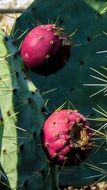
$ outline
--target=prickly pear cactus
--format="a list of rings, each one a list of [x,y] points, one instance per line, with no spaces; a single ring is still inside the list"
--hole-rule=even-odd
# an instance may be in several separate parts
[[[57,189],[56,176],[56,170],[54,166],[49,166],[49,163],[43,151],[41,146],[40,135],[40,130],[46,118],[47,110],[45,107],[45,104],[38,90],[28,77],[26,75],[24,71],[22,62],[19,54],[15,44],[12,38],[8,36],[2,31],[0,31],[0,78],[0,108],[1,112],[0,117],[0,160],[1,166],[4,172],[1,173],[3,179],[0,184],[4,184],[4,189],[6,188],[14,190],[25,190],[23,189],[32,190],[43,190],[44,188],[47,190],[53,189]]]
[[[67,65],[63,69],[52,75],[46,76],[48,77],[39,76],[30,72],[32,79],[37,85],[39,89],[43,92],[44,96],[47,100],[51,112],[68,100],[72,103],[75,108],[80,110],[83,114],[89,117],[95,116],[95,114],[92,110],[92,107],[96,107],[96,105],[99,101],[102,108],[105,104],[106,98],[99,95],[93,96],[99,88],[95,85],[94,88],[82,86],[87,83],[93,83],[94,78],[89,78],[90,72],[90,67],[97,68],[100,64],[106,65],[107,60],[105,56],[101,54],[97,54],[98,51],[106,49],[107,43],[106,31],[107,21],[106,9],[105,4],[101,3],[101,1],[75,0],[67,0],[69,1],[62,0],[58,1],[56,0],[52,1],[48,0],[39,0],[34,2],[17,20],[12,33],[16,42],[19,46],[26,33],[36,25],[40,24],[53,23],[57,23],[60,27],[64,27],[66,33],[71,39],[71,57]],[[107,177],[106,173],[107,171],[106,156],[107,158],[106,145],[106,130],[100,131],[102,129],[100,123],[97,124],[92,121],[92,125],[93,129],[97,135],[93,138],[95,145],[93,145],[93,152],[89,158],[79,166],[74,167],[70,168],[64,167],[60,172],[59,179],[60,177],[60,184],[64,186],[69,185],[79,186],[88,184],[92,183],[96,181],[105,180]],[[88,97],[92,94],[93,98]],[[52,93],[46,93],[50,91]]]
[[[106,59],[103,55],[98,56],[96,53],[100,48],[105,49],[106,47],[107,39],[104,33],[106,30],[107,18],[105,14],[99,14],[98,10],[96,11],[88,5],[85,1],[81,0],[79,2],[76,0],[67,2],[63,0],[56,3],[56,1],[52,2],[48,0],[44,1],[40,0],[35,2],[17,19],[13,34],[15,41],[20,44],[26,32],[27,32],[32,28],[39,23],[42,24],[50,22],[55,23],[61,27],[64,27],[65,32],[71,39],[71,57],[67,65],[63,69],[52,75],[45,77],[36,75],[32,73],[32,79],[37,85],[39,89],[43,92],[50,91],[48,90],[57,89],[51,93],[46,94],[46,99],[49,99],[48,104],[52,112],[55,106],[56,108],[69,99],[77,109],[79,109],[86,114],[91,114],[92,110],[90,108],[96,105],[96,102],[102,101],[103,106],[105,99],[102,99],[98,96],[92,99],[88,98],[90,94],[94,94],[96,92],[96,88],[92,89],[84,87],[83,84],[89,82],[90,67],[94,66],[95,67],[101,64],[106,65]],[[84,105],[84,99],[87,98],[87,100]],[[85,14],[87,16],[85,19]],[[100,44],[100,47],[97,45]],[[47,10],[51,10],[50,12]]]

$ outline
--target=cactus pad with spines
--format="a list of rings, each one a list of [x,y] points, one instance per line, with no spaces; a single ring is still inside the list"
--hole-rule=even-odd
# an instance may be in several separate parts
[[[46,110],[45,104],[37,88],[26,75],[19,53],[15,44],[12,38],[8,36],[2,31],[0,31],[0,77],[0,107],[1,111],[0,120],[0,131],[1,129],[0,137],[1,165],[9,182],[8,189],[15,190],[21,190],[25,189],[30,190],[43,190],[44,188],[47,190],[58,188],[54,176],[56,169],[50,166],[48,161],[42,149],[40,137],[40,130],[46,118],[47,108]],[[7,183],[5,186],[7,187]]]
[[[40,90],[44,92],[48,91],[52,89],[56,89],[55,91],[46,94],[45,97],[48,101],[48,105],[51,111],[52,111],[63,103],[68,100],[71,101],[75,108],[85,115],[90,117],[96,113],[92,111],[92,107],[96,107],[96,104],[100,102],[102,108],[105,104],[106,98],[100,95],[89,98],[90,95],[95,93],[98,88],[97,85],[93,88],[83,86],[83,84],[88,83],[93,83],[93,79],[89,77],[90,73],[90,67],[96,68],[101,65],[106,66],[107,60],[105,55],[95,53],[101,50],[105,50],[107,46],[107,38],[106,34],[107,30],[107,17],[105,4],[103,8],[101,1],[97,1],[73,0],[74,1],[68,0],[69,1],[62,0],[58,1],[56,0],[52,1],[48,0],[39,0],[34,2],[17,20],[13,30],[14,38],[17,44],[20,45],[21,41],[26,33],[32,28],[39,23],[44,24],[49,22],[56,23],[60,26],[64,27],[66,34],[71,37],[72,46],[71,51],[71,59],[69,60],[69,64],[57,73],[47,77],[42,77],[31,73],[32,79],[37,85]],[[107,153],[106,148],[106,136],[104,130],[103,132],[104,136],[102,135],[99,141],[95,140],[95,149],[88,160],[87,160],[79,166],[72,168],[64,168],[60,173],[60,184],[65,186],[71,184],[75,186],[79,186],[87,184],[92,183],[99,180],[105,180],[107,177],[106,173],[107,169],[106,158]],[[92,122],[92,127],[99,132],[100,130],[100,125],[95,126],[95,122]],[[23,37],[19,39],[20,35],[21,36]],[[22,35],[22,30],[24,35]]]

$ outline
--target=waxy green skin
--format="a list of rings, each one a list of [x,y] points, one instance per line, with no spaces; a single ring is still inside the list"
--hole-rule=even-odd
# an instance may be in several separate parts
[[[21,190],[25,189],[30,190],[43,190],[44,188],[47,190],[52,190],[57,189],[56,172],[55,166],[49,166],[49,163],[42,149],[40,135],[40,131],[43,124],[46,118],[47,109],[46,109],[44,101],[37,88],[27,76],[24,70],[23,64],[19,54],[16,46],[12,38],[8,36],[2,31],[0,31],[0,55],[1,59],[0,66],[0,78],[1,76],[0,85],[0,146],[0,152],[1,154],[0,161],[3,172],[1,186],[3,182],[4,184],[3,190]]]
[[[20,45],[21,42],[24,36],[31,28],[39,23],[41,24],[45,24],[49,21],[53,23],[57,22],[58,25],[64,27],[65,31],[68,36],[74,33],[74,34],[71,38],[72,45],[71,52],[71,57],[68,64],[61,70],[55,74],[50,76],[46,77],[39,76],[30,72],[32,79],[39,89],[44,92],[54,89],[57,89],[45,95],[46,101],[48,98],[48,106],[51,111],[63,104],[64,102],[69,100],[74,106],[77,109],[83,114],[90,117],[95,114],[92,109],[92,107],[96,107],[97,102],[103,107],[105,106],[106,97],[100,94],[92,98],[88,97],[99,89],[95,86],[94,88],[83,86],[83,84],[88,83],[96,83],[96,80],[90,78],[89,76],[91,72],[89,67],[98,68],[102,65],[106,67],[107,61],[107,57],[103,54],[97,54],[98,51],[107,49],[107,37],[104,32],[107,32],[107,15],[103,10],[107,5],[100,1],[77,0],[69,1],[61,0],[57,1],[57,0],[52,1],[48,0],[35,0],[31,6],[18,18],[15,24],[13,32],[17,44]],[[100,179],[105,180],[107,177],[106,175],[102,174],[101,170],[93,169],[92,164],[107,171],[107,165],[102,163],[105,163],[107,155],[106,148],[105,146],[100,146],[105,140],[105,138],[99,142],[95,141],[95,142],[99,148],[98,151],[95,149],[88,159],[83,163],[79,166],[72,168],[65,168],[61,171],[59,176],[60,180],[60,184],[64,186],[69,185],[80,186],[90,184]],[[98,130],[99,126],[94,125],[97,123],[92,122],[92,127]],[[22,31],[25,32],[21,39],[17,40],[22,33]],[[86,164],[90,162],[90,165]]]
[[[90,72],[90,67],[98,68],[101,64],[106,65],[106,57],[102,54],[97,54],[98,51],[106,49],[107,38],[103,32],[106,31],[107,17],[105,14],[99,16],[99,12],[90,6],[84,0],[76,1],[78,0],[70,1],[70,0],[66,4],[65,0],[61,1],[61,0],[57,3],[57,1],[51,2],[47,0],[44,3],[43,0],[35,1],[19,18],[18,18],[14,27],[14,37],[16,41],[16,44],[20,44],[26,33],[32,28],[39,23],[44,24],[48,23],[49,20],[53,22],[53,23],[57,22],[57,25],[64,28],[65,33],[69,36],[74,32],[75,33],[71,38],[71,56],[68,63],[64,68],[55,74],[45,77],[36,75],[32,73],[31,74],[32,79],[36,84],[39,89],[44,92],[53,89],[57,89],[51,93],[49,93],[44,97],[49,100],[48,105],[51,111],[53,111],[55,107],[50,105],[55,105],[56,109],[58,107],[66,101],[69,100],[73,103],[74,107],[82,112],[86,115],[93,113],[91,107],[95,107],[96,103],[100,101],[102,106],[105,104],[106,98],[98,96],[91,98],[88,97],[99,89],[97,87],[91,88],[82,85],[86,83],[91,83],[94,81],[89,77],[91,70]],[[22,30],[24,32],[23,36],[18,41],[17,38],[22,34]],[[84,99],[88,99],[87,100],[84,105]],[[46,11],[50,9],[52,11]],[[16,29],[18,31],[15,33]],[[26,23],[24,23],[26,19]]]

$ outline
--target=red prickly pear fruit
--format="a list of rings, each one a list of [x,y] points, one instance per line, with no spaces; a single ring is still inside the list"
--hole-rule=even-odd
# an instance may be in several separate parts
[[[65,110],[56,111],[50,115],[48,119],[45,122],[41,130],[41,136],[43,148],[47,155],[49,159],[50,160],[54,163],[63,166],[63,165],[68,166],[74,166],[80,164],[80,162],[84,161],[84,159],[88,157],[89,154],[92,149],[92,128],[91,130],[88,122],[84,116],[77,111],[67,109],[63,109]]]
[[[28,69],[30,69],[34,72],[42,75],[46,75],[46,76],[57,72],[59,70],[66,64],[70,56],[70,42],[68,38],[63,31],[62,28],[57,27],[55,24],[45,24],[47,25],[43,25],[37,26],[30,31],[27,35],[22,42],[20,50],[21,52],[22,59]]]

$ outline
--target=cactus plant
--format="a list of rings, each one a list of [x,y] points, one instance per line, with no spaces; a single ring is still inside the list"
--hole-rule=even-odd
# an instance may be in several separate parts
[[[1,185],[4,184],[3,189],[20,190],[25,189],[34,190],[36,189],[41,190],[45,188],[47,190],[53,189],[53,190],[57,189],[56,172],[56,167],[51,165],[51,167],[42,149],[40,137],[40,131],[43,124],[46,118],[47,110],[44,102],[37,88],[27,76],[24,70],[23,64],[16,45],[11,37],[1,30],[0,33],[0,95],[0,108],[1,112],[0,117],[0,161],[2,169],[1,175],[2,175],[1,181]]]
[[[92,107],[96,107],[96,103],[99,102],[102,107],[105,105],[106,98],[99,95],[89,99],[90,94],[95,94],[97,89],[97,85],[92,88],[83,86],[84,83],[93,83],[93,80],[88,77],[90,74],[90,67],[97,67],[101,64],[106,65],[106,57],[100,53],[99,57],[97,53],[102,47],[102,50],[106,49],[107,42],[106,33],[107,18],[106,11],[106,4],[100,1],[76,0],[71,1],[71,0],[66,1],[64,0],[59,1],[55,0],[53,1],[45,0],[47,1],[39,0],[34,2],[17,20],[12,33],[16,42],[19,46],[25,34],[36,25],[39,23],[41,24],[45,24],[49,21],[56,24],[60,27],[64,27],[66,34],[71,38],[73,46],[72,49],[71,57],[68,64],[61,70],[51,76],[43,77],[34,74],[30,72],[32,79],[37,85],[40,90],[45,94],[45,98],[48,99],[48,106],[52,113],[54,109],[68,100],[78,109],[84,114],[89,117],[91,116],[95,116],[96,112],[93,112]],[[64,186],[69,185],[79,186],[89,184],[99,180],[103,180],[107,179],[106,170],[107,172],[106,155],[107,155],[106,148],[106,138],[105,131],[100,132],[100,125],[92,121],[92,126],[96,132],[94,133],[98,133],[95,139],[95,149],[89,158],[79,166],[74,167],[70,168],[64,167],[60,172],[59,178],[60,180],[60,184]],[[57,89],[53,92],[49,93],[44,93],[52,90],[53,89]]]
[[[98,67],[102,62],[105,67],[106,63],[106,58],[100,54],[99,56],[95,53],[101,49],[99,48],[106,49],[107,39],[105,35],[107,22],[106,10],[105,7],[106,5],[100,1],[96,1],[80,0],[79,2],[76,0],[70,1],[57,1],[55,0],[50,2],[49,0],[44,1],[40,0],[38,1],[34,1],[32,5],[17,19],[16,23],[12,32],[17,43],[20,44],[26,32],[34,27],[38,23],[42,24],[46,24],[48,22],[57,23],[60,27],[64,27],[64,29],[67,35],[72,38],[72,43],[73,45],[72,50],[71,57],[68,64],[61,70],[55,74],[45,77],[36,75],[30,72],[32,79],[37,85],[39,89],[43,92],[48,91],[52,89],[56,89],[56,91],[49,93],[45,93],[45,98],[49,100],[48,104],[50,111],[54,111],[54,109],[68,100],[72,102],[74,106],[87,116],[94,116],[95,112],[93,112],[91,108],[96,106],[96,102],[101,102],[102,108],[105,104],[105,97],[101,98],[100,95],[96,96],[91,99],[89,98],[90,94],[94,94],[97,89],[96,85],[94,88],[87,88],[82,85],[85,83],[92,83],[93,79],[89,79],[90,71],[89,67]],[[61,185],[70,185],[79,186],[89,184],[101,179],[105,180],[107,176],[106,174],[106,165],[103,165],[106,159],[106,151],[105,146],[100,146],[106,142],[104,131],[102,137],[101,135],[99,143],[95,137],[96,147],[95,149],[87,161],[78,166],[70,168],[65,168],[61,171],[59,176]],[[92,125],[95,131],[99,132],[100,128],[92,121]],[[26,24],[23,26],[24,20],[27,20]],[[100,155],[102,155],[102,160],[99,160]],[[21,35],[23,30],[23,36]]]
[[[60,27],[64,27],[65,33],[71,38],[72,50],[70,59],[64,68],[58,72],[50,76],[45,77],[36,75],[31,72],[32,79],[36,84],[39,89],[44,92],[52,89],[56,89],[56,91],[50,94],[46,94],[46,99],[49,99],[48,106],[52,112],[54,105],[56,108],[67,100],[70,100],[73,104],[75,108],[75,106],[87,115],[92,113],[91,107],[96,104],[97,100],[99,102],[100,97],[99,96],[95,98],[91,99],[89,97],[90,93],[94,93],[96,90],[96,88],[92,89],[86,89],[82,84],[89,82],[89,77],[90,71],[89,67],[96,66],[102,62],[105,66],[106,62],[106,58],[100,54],[98,61],[98,57],[96,53],[99,49],[98,44],[100,44],[105,50],[106,46],[106,40],[105,36],[103,32],[106,31],[106,24],[107,20],[105,14],[99,15],[98,9],[97,12],[89,6],[85,1],[81,0],[79,2],[76,0],[67,2],[63,0],[56,3],[56,1],[52,2],[48,0],[44,1],[40,0],[38,1],[34,1],[32,5],[18,18],[14,27],[14,33],[12,30],[12,33],[17,44],[21,45],[20,44],[26,32],[32,28],[39,23],[44,24],[48,22],[57,23]],[[87,97],[87,100],[84,105],[84,98]],[[104,105],[104,101],[102,98],[102,105]],[[88,17],[85,20],[85,15]],[[47,11],[49,8],[50,12]],[[25,19],[26,23],[24,24]]]

